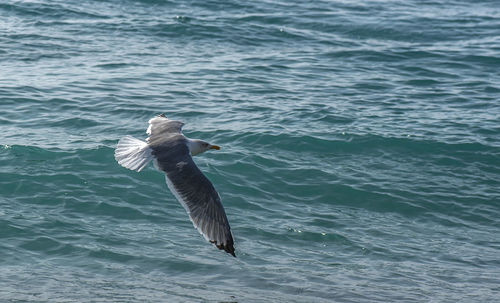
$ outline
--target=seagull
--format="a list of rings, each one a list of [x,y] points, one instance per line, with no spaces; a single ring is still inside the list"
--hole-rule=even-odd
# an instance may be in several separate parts
[[[219,146],[210,144],[202,140],[186,138],[182,133],[183,122],[169,119],[163,114],[149,120],[149,126],[146,132],[149,136],[145,142],[130,136],[126,136],[119,140],[115,152],[115,159],[123,167],[140,172],[153,160],[155,167],[166,174],[166,182],[170,190],[186,210],[194,226],[204,237],[208,241],[212,243],[218,248],[236,257],[231,229],[218,193],[211,182],[194,163],[192,157],[211,149],[220,150]]]

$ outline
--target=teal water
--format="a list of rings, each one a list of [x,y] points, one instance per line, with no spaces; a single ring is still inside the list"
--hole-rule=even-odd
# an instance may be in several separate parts
[[[0,14],[0,302],[500,302],[500,6],[499,1],[250,1],[139,1],[42,0],[1,2]],[[164,177],[151,166],[139,174],[120,167],[113,158],[115,143],[126,134],[145,139],[148,119],[160,113],[185,122],[184,134],[222,146],[222,150],[198,156],[196,162],[218,189],[233,231],[237,258],[233,258],[204,241],[165,184]]]

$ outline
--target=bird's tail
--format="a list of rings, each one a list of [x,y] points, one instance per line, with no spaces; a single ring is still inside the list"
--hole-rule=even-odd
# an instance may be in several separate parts
[[[146,167],[147,165],[153,158],[151,149],[146,142],[140,140],[130,136],[124,136],[118,143],[115,152],[115,158],[118,163],[124,167],[136,171],[140,171]]]

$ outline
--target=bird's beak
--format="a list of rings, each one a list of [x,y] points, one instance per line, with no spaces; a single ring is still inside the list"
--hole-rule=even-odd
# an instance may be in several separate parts
[[[220,150],[220,146],[216,145],[211,145],[210,149]]]

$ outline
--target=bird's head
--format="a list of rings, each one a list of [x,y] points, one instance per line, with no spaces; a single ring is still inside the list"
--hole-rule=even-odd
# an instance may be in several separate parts
[[[198,140],[197,139],[193,140],[189,140],[188,143],[191,154],[193,156],[200,154],[206,151],[211,149],[220,150],[220,148],[218,145],[214,145],[210,144],[209,143],[202,140]]]

